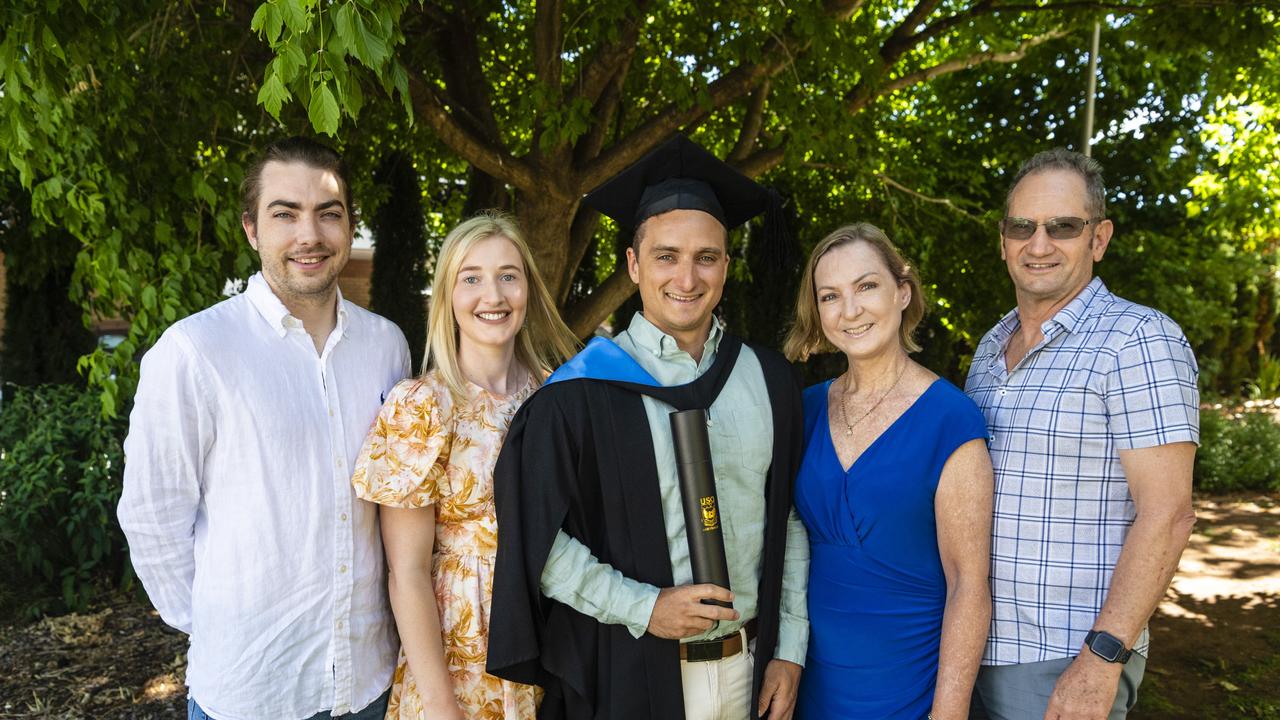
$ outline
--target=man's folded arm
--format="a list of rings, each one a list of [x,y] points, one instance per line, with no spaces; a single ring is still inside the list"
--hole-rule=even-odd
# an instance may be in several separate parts
[[[192,351],[178,332],[171,331],[145,355],[124,448],[126,457],[122,495],[118,507],[119,522],[128,542],[130,561],[160,616],[168,624],[189,634],[192,621],[191,599],[194,574],[194,527],[200,500],[200,473],[213,436],[211,407],[205,398]]]
[[[560,530],[556,536],[540,579],[540,586],[543,594],[603,623],[625,625],[633,636],[638,638],[645,634],[659,594],[658,587],[628,578],[611,566],[598,560],[585,545]]]

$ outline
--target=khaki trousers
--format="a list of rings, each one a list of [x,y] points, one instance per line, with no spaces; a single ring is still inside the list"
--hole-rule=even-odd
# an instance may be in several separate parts
[[[735,655],[715,661],[689,662],[684,660],[680,661],[686,720],[746,720],[752,717],[751,698],[754,655],[744,642],[744,650]]]

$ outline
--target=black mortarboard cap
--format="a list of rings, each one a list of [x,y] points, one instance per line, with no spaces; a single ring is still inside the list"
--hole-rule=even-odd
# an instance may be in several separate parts
[[[700,210],[712,215],[730,231],[767,210],[770,197],[769,191],[737,171],[685,136],[677,135],[583,198],[587,205],[614,219],[625,232],[632,232],[647,218],[675,209]]]

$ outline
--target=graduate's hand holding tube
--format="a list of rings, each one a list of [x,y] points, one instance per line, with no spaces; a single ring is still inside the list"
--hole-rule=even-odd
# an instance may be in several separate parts
[[[703,602],[707,600],[721,601],[726,604],[732,603],[734,595],[731,591],[713,584],[706,583],[665,588],[660,591],[648,624],[648,632],[664,639],[682,639],[700,634],[710,629],[719,621],[732,621],[739,619],[739,613],[731,608]]]

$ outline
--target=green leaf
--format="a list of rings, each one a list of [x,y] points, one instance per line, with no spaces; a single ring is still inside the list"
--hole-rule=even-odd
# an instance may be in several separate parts
[[[296,34],[303,34],[309,29],[310,21],[310,12],[309,7],[311,3],[304,0],[276,0],[281,10],[285,26],[292,32]]]
[[[364,105],[364,98],[362,89],[359,81],[349,77],[349,81],[344,85],[345,89],[344,95],[344,107],[347,113],[353,118],[358,118],[360,112]]]
[[[354,50],[356,43],[356,34],[354,21],[355,9],[351,3],[345,3],[332,16],[334,29],[343,46],[349,50]],[[363,61],[363,57],[357,58]]]
[[[276,63],[276,70],[284,83],[290,83],[294,81],[307,63],[306,55],[300,46],[294,42],[290,42],[280,47],[280,53],[273,62]]]
[[[415,114],[412,104],[412,100],[409,89],[408,76],[404,66],[398,62],[394,62],[391,72],[392,86],[402,102],[402,106],[411,125],[415,120]]]
[[[375,69],[382,66],[391,54],[385,39],[370,30],[361,16],[356,14],[354,18],[355,28],[354,44],[352,45],[353,53],[366,67]]]
[[[66,57],[51,28],[47,25],[43,28],[42,37],[43,50],[50,53],[65,62]]]
[[[22,149],[32,149],[32,144],[30,135],[22,121],[20,114],[15,112],[11,116],[11,126],[14,136],[15,144]]]
[[[279,74],[271,69],[257,96],[257,102],[261,105],[274,117],[279,119],[279,114],[283,104],[291,98],[291,94],[281,81]]]
[[[259,6],[251,21],[251,30],[258,32],[269,45],[274,45],[281,35],[284,27],[284,19],[280,9],[276,2],[272,0]]]
[[[259,34],[263,33],[271,7],[270,3],[265,3],[259,5],[252,16],[250,26],[251,31]]]
[[[338,105],[327,83],[323,83],[313,92],[308,110],[308,117],[313,127],[318,131],[331,136],[335,135],[339,125],[340,114]]]

